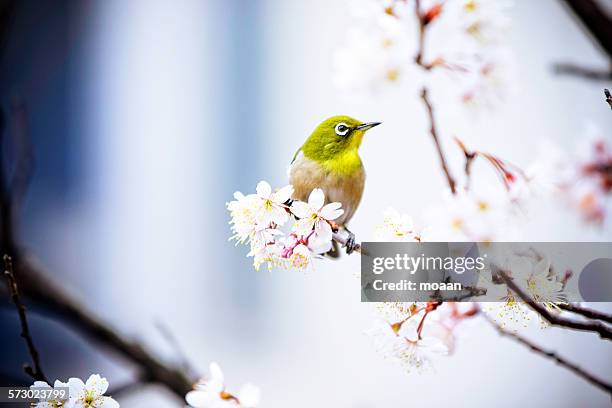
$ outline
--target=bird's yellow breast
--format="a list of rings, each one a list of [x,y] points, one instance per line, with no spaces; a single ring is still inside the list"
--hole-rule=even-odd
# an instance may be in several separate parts
[[[319,163],[306,157],[300,151],[289,169],[290,182],[295,189],[294,198],[304,201],[307,201],[312,190],[319,187],[325,192],[326,202],[340,202],[345,212],[336,222],[340,225],[344,225],[351,219],[361,200],[365,183],[365,172],[361,161],[357,155],[357,160],[346,158],[333,165],[325,163]]]

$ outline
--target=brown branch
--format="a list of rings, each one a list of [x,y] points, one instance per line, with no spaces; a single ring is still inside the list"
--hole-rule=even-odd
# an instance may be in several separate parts
[[[182,401],[186,393],[191,390],[193,381],[180,369],[166,364],[160,360],[138,343],[130,341],[122,336],[112,327],[99,319],[52,279],[48,273],[29,257],[16,241],[14,224],[17,201],[13,193],[25,191],[31,173],[28,169],[26,176],[14,173],[11,179],[7,176],[4,160],[7,156],[3,153],[5,122],[3,113],[0,109],[0,250],[4,253],[9,253],[15,255],[14,274],[19,280],[21,294],[30,299],[38,306],[57,314],[59,319],[93,342],[119,355],[139,368],[142,380],[161,384],[174,393]],[[30,157],[17,157],[15,172],[23,172],[31,167]],[[23,155],[27,150],[20,149],[17,153]]]
[[[478,287],[470,286],[466,286],[462,288],[463,293],[450,297],[445,297],[439,290],[433,293],[431,297],[432,301],[447,302],[458,302],[475,297],[486,295],[488,289]]]
[[[421,14],[420,7],[421,3],[420,0],[415,0],[414,4],[415,8],[415,14],[419,24],[418,46],[418,50],[415,58],[415,62],[420,66],[426,69],[431,69],[428,65],[423,63],[424,48],[425,36],[425,30],[426,28],[423,17]]]
[[[337,233],[333,233],[332,238],[335,241],[344,247],[345,246],[347,245],[348,239],[336,232]],[[360,243],[356,243],[353,248],[353,251],[356,252],[360,253],[363,255],[367,255],[363,250]]]
[[[582,26],[587,32],[591,38],[609,58],[612,58],[612,20],[605,9],[599,4],[597,0],[561,0],[580,22]]]
[[[442,168],[452,193],[456,194],[456,185],[455,181],[451,175],[437,134],[432,106],[429,100],[427,88],[423,87],[421,94],[421,97],[426,107],[430,122],[430,132],[440,159]],[[415,16],[419,24],[418,43],[418,49],[415,58],[416,64],[427,70],[431,70],[434,66],[434,64],[424,63],[425,41],[427,25],[432,21],[426,18],[421,12],[421,0],[415,0],[414,5]]]
[[[581,315],[587,318],[592,319],[601,320],[606,322],[612,324],[612,315],[606,314],[592,309],[584,308],[580,306],[568,303],[566,304],[559,304],[557,305],[560,309],[577,314]]]
[[[466,176],[465,190],[469,190],[471,182],[471,170],[474,159],[478,156],[478,152],[468,150],[465,145],[459,138],[455,137],[455,140],[464,154],[465,161],[464,168],[465,178]]]
[[[179,368],[167,364],[156,357],[142,345],[125,338],[115,329],[99,319],[78,301],[67,293],[65,289],[49,278],[49,274],[41,268],[30,258],[22,255],[15,266],[22,283],[21,287],[22,293],[41,307],[55,314],[57,318],[99,346],[108,350],[120,356],[137,367],[143,380],[160,384],[164,386],[175,394],[181,401],[187,392],[191,390],[194,379],[190,378]]]
[[[574,330],[594,332],[598,333],[601,339],[612,340],[612,329],[597,321],[582,322],[564,318],[553,314],[541,304],[536,302],[517,285],[505,272],[500,270],[497,275],[513,292],[549,323],[554,326],[564,327],[569,328]]]
[[[566,360],[555,352],[544,349],[527,339],[515,333],[507,331],[491,318],[482,312],[483,317],[494,327],[501,336],[507,337],[527,347],[532,351],[542,356],[554,361],[590,383],[612,395],[612,385],[598,378],[577,365]]]
[[[197,371],[188,358],[186,353],[176,337],[169,328],[162,321],[158,321],[155,325],[158,330],[162,336],[166,341],[174,350],[176,354],[183,372],[187,373],[191,376],[197,375]]]
[[[39,353],[34,344],[30,330],[26,313],[26,309],[21,301],[17,281],[14,274],[12,260],[10,256],[5,254],[3,259],[4,263],[4,274],[7,279],[11,299],[17,310],[21,327],[21,336],[25,341],[32,360],[33,367],[29,365],[24,365],[24,371],[36,381],[42,381],[50,383],[44,374],[41,366]]]
[[[418,23],[418,44],[417,53],[415,57],[415,63],[419,66],[426,70],[431,70],[436,65],[432,63],[425,63],[424,60],[425,45],[426,33],[427,26],[431,21],[426,16],[421,13],[421,4],[420,0],[415,0],[414,4],[415,8],[414,10]],[[436,18],[434,16],[430,18]]]
[[[580,77],[591,80],[603,81],[612,79],[612,67],[607,69],[596,68],[586,67],[570,63],[558,63],[554,65],[554,73],[561,75],[566,75]]]
[[[448,167],[447,162],[440,143],[435,123],[435,119],[432,106],[428,96],[428,91],[426,87],[424,87],[421,93],[421,97],[426,107],[428,113],[430,124],[430,133],[434,141],[435,146],[438,153],[442,169],[446,177],[447,181],[452,193],[455,194],[456,192],[456,184],[454,179],[451,175]]]
[[[612,109],[612,95],[608,89],[604,89],[604,94],[606,98],[606,102],[608,103],[611,109]]]

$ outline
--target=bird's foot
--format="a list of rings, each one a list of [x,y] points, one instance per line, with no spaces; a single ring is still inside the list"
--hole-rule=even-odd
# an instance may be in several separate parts
[[[350,231],[346,230],[349,235],[346,241],[345,246],[347,255],[350,255],[355,250],[356,246],[356,238],[355,234]]]

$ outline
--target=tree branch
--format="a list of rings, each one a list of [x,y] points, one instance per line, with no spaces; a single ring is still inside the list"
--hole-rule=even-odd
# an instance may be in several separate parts
[[[8,286],[11,298],[17,310],[21,327],[21,336],[25,341],[32,360],[33,367],[28,365],[24,365],[24,371],[36,381],[42,381],[50,383],[44,374],[41,366],[39,353],[34,344],[29,328],[25,307],[21,301],[17,282],[14,274],[12,260],[9,255],[4,255],[4,274],[8,281]]]
[[[42,307],[57,314],[61,320],[95,343],[118,354],[139,368],[143,379],[163,385],[175,394],[182,401],[186,393],[191,390],[193,381],[182,370],[164,363],[138,343],[133,342],[123,337],[113,328],[97,318],[61,286],[51,279],[49,274],[33,261],[17,243],[15,235],[15,214],[18,200],[12,195],[16,192],[24,192],[29,181],[31,162],[29,156],[19,156],[28,151],[21,149],[17,153],[16,166],[12,179],[8,178],[4,161],[6,157],[3,151],[5,123],[4,116],[0,109],[0,223],[2,228],[0,234],[0,250],[4,253],[9,253],[15,255],[14,274],[19,280],[21,294]],[[26,171],[27,175],[15,174]]]
[[[332,234],[332,239],[344,247],[345,245],[346,247],[348,240],[344,237],[337,232]],[[353,248],[353,251],[356,252],[360,253],[363,255],[367,255],[363,250],[360,243],[356,243]]]
[[[554,68],[556,73],[576,76],[592,80],[608,80],[612,79],[612,20],[605,9],[599,4],[597,0],[560,0],[577,20],[583,29],[595,44],[608,58],[608,69],[597,69],[569,63],[557,63]]]
[[[568,361],[553,351],[546,350],[516,333],[510,332],[501,327],[500,325],[484,313],[481,313],[486,320],[494,327],[501,336],[507,337],[527,347],[532,351],[544,357],[554,361],[590,383],[612,395],[612,385],[602,380],[591,374],[577,365]]]
[[[475,297],[486,295],[488,289],[472,286],[466,286],[462,288],[463,293],[450,297],[445,297],[439,290],[433,293],[431,297],[432,300],[442,302],[458,302]]]
[[[578,65],[571,63],[556,63],[554,66],[554,73],[561,75],[567,75],[580,77],[591,80],[596,80],[601,81],[608,80],[612,79],[612,67],[606,69],[586,67]]]
[[[612,324],[612,315],[607,314],[591,309],[581,307],[573,304],[568,303],[566,304],[559,304],[557,305],[559,308],[572,313],[578,314],[590,319],[602,320],[603,321]]]
[[[471,170],[474,159],[478,156],[478,152],[468,150],[465,145],[459,138],[455,137],[456,144],[458,144],[464,155],[465,161],[464,168],[465,178],[466,176],[465,190],[469,190],[471,182]]]
[[[181,401],[187,392],[191,390],[194,379],[189,378],[181,369],[167,364],[160,360],[138,343],[130,341],[122,336],[114,328],[98,319],[78,301],[68,295],[65,289],[48,278],[49,274],[43,270],[31,259],[22,255],[15,266],[22,283],[22,293],[41,307],[52,312],[62,321],[93,342],[119,355],[129,362],[137,366],[142,380],[158,383],[164,386],[174,393]]]
[[[456,192],[456,184],[454,179],[451,175],[448,167],[447,162],[440,143],[435,123],[435,119],[432,106],[428,96],[428,91],[426,87],[423,87],[421,94],[421,97],[425,105],[429,117],[430,125],[430,133],[434,141],[435,146],[438,153],[442,169],[446,177],[449,186],[452,193],[455,194]]]
[[[580,21],[582,26],[587,32],[593,41],[607,54],[608,58],[612,58],[612,20],[603,7],[595,0],[561,0],[573,13],[574,16]]]
[[[554,326],[564,327],[576,330],[582,331],[597,332],[602,339],[612,340],[612,330],[608,327],[600,322],[596,321],[583,322],[567,319],[553,314],[541,304],[536,302],[517,285],[505,272],[500,270],[498,275],[504,283],[526,303],[549,323]]]

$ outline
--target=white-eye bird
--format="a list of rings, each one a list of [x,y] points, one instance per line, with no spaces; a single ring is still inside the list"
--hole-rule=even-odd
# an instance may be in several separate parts
[[[333,116],[319,124],[302,146],[298,149],[293,158],[289,170],[290,183],[294,186],[294,198],[306,202],[313,189],[320,188],[325,192],[326,202],[341,202],[344,213],[335,222],[349,234],[346,246],[347,253],[352,252],[355,242],[355,235],[346,227],[359,205],[363,194],[366,176],[363,164],[358,152],[366,131],[380,124],[380,122],[372,122],[366,123],[347,116]],[[338,256],[339,252],[335,250],[328,255]]]

